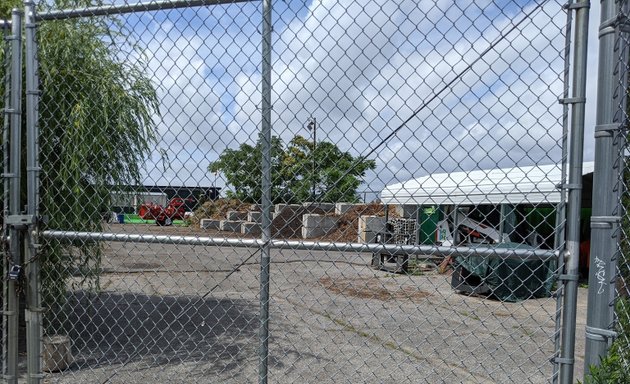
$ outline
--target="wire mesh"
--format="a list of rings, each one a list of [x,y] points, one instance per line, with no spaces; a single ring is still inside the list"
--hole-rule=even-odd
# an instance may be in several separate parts
[[[601,359],[597,367],[591,366],[590,375],[591,382],[601,382],[615,380],[621,382],[630,380],[630,356],[628,352],[630,329],[630,307],[628,283],[630,283],[628,241],[628,139],[627,134],[628,123],[627,84],[630,65],[628,58],[630,43],[627,26],[628,10],[628,2],[619,2],[616,9],[619,22],[615,25],[615,44],[614,48],[615,66],[614,102],[613,109],[615,122],[619,128],[612,132],[614,153],[612,168],[612,194],[614,198],[612,215],[620,218],[613,228],[611,241],[617,246],[608,266],[608,260],[599,259],[597,254],[593,255],[594,259],[591,263],[591,268],[595,268],[597,278],[593,290],[600,292],[612,284],[611,295],[601,298],[602,304],[607,305],[608,322],[599,325],[603,330],[608,349]],[[612,267],[614,273],[608,274]],[[613,276],[612,280],[606,276]]]
[[[251,382],[268,379],[275,382],[547,382],[553,377],[551,358],[557,356],[556,253],[563,219],[556,219],[563,178],[563,106],[558,103],[565,90],[566,11],[559,1],[425,2],[398,0],[274,2],[271,62],[272,138],[270,144],[271,190],[262,190],[262,12],[259,2],[217,4],[155,2],[149,7],[126,8],[129,3],[47,2],[39,3],[38,29],[41,213],[47,217],[40,254],[44,313],[43,364],[48,382]],[[269,339],[259,340],[262,307],[260,249],[270,244]],[[275,243],[261,242],[264,193],[273,201],[269,231]],[[259,360],[268,363],[268,373],[259,378]],[[258,343],[268,343],[268,355],[262,357]]]

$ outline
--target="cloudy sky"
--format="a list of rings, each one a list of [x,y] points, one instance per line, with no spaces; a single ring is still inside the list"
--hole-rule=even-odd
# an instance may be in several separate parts
[[[562,107],[557,100],[562,94],[564,34],[566,15],[560,1],[511,1],[321,0],[310,1],[274,1],[272,74],[273,134],[287,141],[296,134],[311,137],[305,125],[310,116],[318,120],[318,140],[330,141],[356,156],[368,155],[377,162],[377,169],[366,176],[363,189],[380,190],[385,185],[436,172],[492,168],[515,165],[547,164],[559,161]],[[207,173],[207,166],[227,148],[235,148],[242,142],[254,143],[260,130],[261,38],[261,2],[127,15],[124,19],[133,37],[143,46],[148,75],[155,81],[161,101],[161,116],[156,118],[160,140],[146,168],[146,184],[205,186],[224,186],[223,176]],[[589,77],[585,158],[592,159],[594,114],[594,76]],[[598,5],[591,10],[589,74],[596,73]],[[391,139],[383,140],[394,131],[398,132]]]

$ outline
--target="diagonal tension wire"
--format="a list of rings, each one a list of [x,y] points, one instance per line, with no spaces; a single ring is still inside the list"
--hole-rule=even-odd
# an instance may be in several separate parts
[[[436,99],[443,93],[451,87],[454,83],[462,78],[468,72],[500,43],[504,40],[523,23],[530,18],[541,9],[543,5],[549,2],[549,0],[544,0],[538,3],[517,22],[511,26],[508,30],[504,31],[484,50],[452,79],[428,99],[397,127],[384,138],[375,146],[370,149],[366,154],[360,156],[338,179],[333,185],[336,186],[340,184],[341,180],[356,168],[364,160],[385,144],[401,130],[414,118],[431,104]],[[319,199],[320,203],[328,193],[327,191]],[[281,229],[287,228],[289,224],[288,221]]]
[[[427,100],[396,128],[375,146],[365,155],[361,156],[364,158],[368,157],[393,137],[409,123],[414,118],[422,111],[428,107],[431,102],[432,102],[453,85],[456,81],[460,80],[463,76],[473,68],[473,66],[485,57],[489,53],[501,42],[507,38],[509,34],[518,28],[524,21],[528,19],[544,5],[550,0],[544,0],[538,4],[529,12],[522,17],[517,23],[513,24],[511,28],[503,32],[483,51],[471,62],[452,79],[442,87],[439,91],[435,93]]]

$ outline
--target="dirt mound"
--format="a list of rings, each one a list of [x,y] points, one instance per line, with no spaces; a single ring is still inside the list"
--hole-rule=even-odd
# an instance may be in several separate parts
[[[325,214],[337,217],[337,228],[325,236],[316,240],[339,242],[357,242],[359,216],[385,216],[385,206],[379,203],[357,204],[343,214],[339,216],[325,212],[319,208],[309,207],[288,207],[282,210],[279,214],[275,214],[272,223],[272,237],[279,238],[301,239],[302,215],[306,213]],[[249,203],[234,199],[218,199],[211,201],[207,201],[198,208],[190,219],[189,224],[193,226],[198,226],[201,219],[213,219],[220,220],[225,219],[228,211],[246,212],[253,209],[258,210]],[[399,218],[394,205],[389,205],[388,210],[389,218]]]

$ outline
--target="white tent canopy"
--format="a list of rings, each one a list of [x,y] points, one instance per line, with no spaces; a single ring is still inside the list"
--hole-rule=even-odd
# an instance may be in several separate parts
[[[461,172],[433,174],[391,185],[385,187],[381,193],[381,202],[385,204],[410,205],[467,205],[490,204],[538,204],[545,203],[552,204],[560,202],[561,195],[558,186],[561,182],[561,164],[556,164],[531,166]],[[593,172],[594,162],[583,163],[583,175]]]

